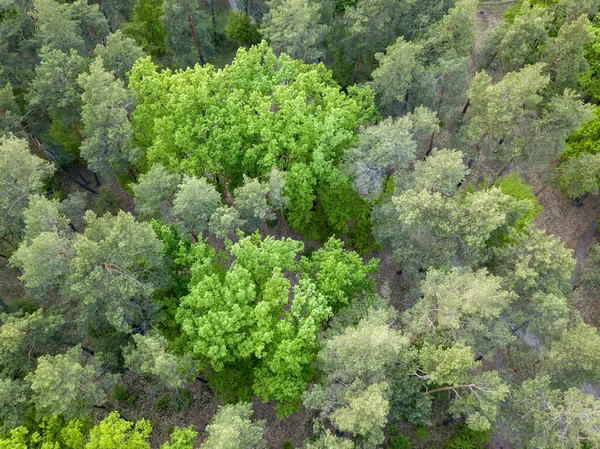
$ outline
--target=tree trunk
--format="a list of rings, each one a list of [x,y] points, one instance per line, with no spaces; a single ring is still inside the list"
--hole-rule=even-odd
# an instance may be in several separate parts
[[[470,104],[470,98],[469,98],[462,111],[462,115],[465,115],[467,112],[469,108]]]
[[[577,207],[581,207],[583,204],[585,200],[589,195],[590,194],[586,194],[581,197],[577,199],[576,204]]]
[[[101,183],[96,173],[95,172],[93,173],[96,185],[96,187],[100,187],[101,185]]]
[[[74,118],[73,117],[72,122],[73,126],[78,138],[80,142],[83,142],[84,140],[76,122]]]
[[[435,132],[433,132],[431,136],[430,141],[429,147],[425,154],[425,159],[429,156],[433,148],[433,147]]]
[[[205,66],[205,61],[203,53],[200,47],[199,43],[195,29],[195,27],[193,23],[192,18],[190,13],[189,12],[187,16],[192,36],[192,37],[196,46],[197,52],[200,62],[201,66]]]
[[[358,71],[360,64],[362,56],[362,54],[360,54],[357,59],[353,76],[353,80],[352,84],[355,85],[356,83]]]
[[[216,39],[216,19],[214,5],[214,0],[210,0],[210,5],[212,18],[213,32],[213,39],[217,40]]]

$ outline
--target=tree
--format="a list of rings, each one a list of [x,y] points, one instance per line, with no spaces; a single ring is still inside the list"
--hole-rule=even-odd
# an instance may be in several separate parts
[[[368,316],[359,322],[356,327],[350,326],[341,334],[328,339],[319,354],[319,360],[325,375],[323,381],[304,394],[304,402],[307,407],[320,411],[321,418],[328,418],[338,429],[352,434],[363,441],[364,447],[374,447],[385,440],[383,428],[387,422],[387,416],[389,409],[389,384],[394,368],[400,361],[409,344],[408,339],[399,332],[390,328],[389,324],[394,318],[394,312],[385,310],[371,310]]]
[[[181,182],[181,176],[176,173],[169,173],[161,164],[154,164],[148,172],[140,176],[137,184],[131,185],[134,195],[135,209],[139,218],[143,220],[150,220],[154,218],[166,223],[173,214],[173,202],[177,189]]]
[[[584,198],[588,195],[593,195],[598,194],[600,177],[600,154],[581,153],[579,156],[570,158],[559,166],[561,181],[561,186],[565,193],[571,198],[576,199],[580,199]]]
[[[193,430],[193,424],[187,428],[178,428],[177,426],[170,436],[170,441],[162,445],[160,449],[193,449],[196,440],[197,432]]]
[[[151,163],[160,163],[170,171],[181,171],[198,177],[205,176],[218,185],[225,198],[244,183],[244,175],[265,182],[275,164],[284,175],[285,183],[284,195],[290,198],[285,218],[293,229],[324,241],[332,234],[343,235],[349,231],[350,225],[364,239],[368,238],[368,208],[341,174],[337,166],[344,150],[354,141],[357,126],[370,120],[374,113],[371,90],[351,88],[348,94],[343,94],[322,65],[304,65],[283,55],[278,60],[265,43],[247,50],[240,49],[234,63],[218,71],[209,66],[182,72],[156,72],[156,67],[145,59],[136,64],[130,84],[140,100],[133,115],[136,138],[147,149],[146,158]],[[193,87],[211,95],[184,95]],[[192,119],[193,126],[182,126]],[[258,114],[243,111],[256,110]]]
[[[98,44],[94,51],[95,56],[101,58],[105,70],[114,74],[115,77],[121,80],[125,83],[127,82],[127,75],[137,60],[142,58],[147,55],[137,44],[133,39],[124,36],[120,29],[109,35],[104,44]]]
[[[585,105],[570,91],[566,90],[562,96],[557,96],[548,101],[546,109],[542,108],[543,103],[542,91],[549,83],[549,77],[542,74],[542,63],[528,66],[517,72],[509,73],[500,81],[492,86],[490,76],[483,72],[477,74],[469,91],[470,105],[469,111],[470,121],[466,127],[464,136],[470,149],[469,155],[473,157],[480,152],[489,162],[508,164],[521,158],[542,165],[555,158],[563,147],[564,139],[581,125],[590,119],[591,108]]]
[[[271,208],[267,202],[267,195],[269,192],[269,185],[260,183],[257,179],[252,179],[244,176],[244,185],[239,187],[234,191],[235,207],[240,213],[241,217],[246,220],[252,231],[266,224],[266,221],[275,218]]]
[[[221,196],[217,191],[213,185],[208,183],[205,178],[186,177],[178,187],[178,190],[173,199],[173,213],[181,222],[182,230],[186,231],[195,236],[208,229],[208,224],[210,217],[214,214],[221,203]]]
[[[128,167],[137,165],[141,157],[140,150],[133,147],[131,140],[133,132],[128,119],[128,108],[132,103],[132,98],[120,79],[115,79],[114,75],[104,70],[102,59],[97,58],[90,66],[90,73],[80,75],[79,84],[83,90],[82,97],[82,120],[85,126],[84,133],[85,139],[81,147],[81,154],[86,160],[92,170],[109,175],[117,175],[124,172]]]
[[[232,234],[246,223],[246,220],[241,218],[238,210],[230,206],[222,205],[217,208],[217,209],[210,218],[208,227],[210,233],[214,235],[218,238],[225,238]]]
[[[596,445],[600,444],[599,436],[597,430],[600,425],[600,403],[591,395],[584,394],[574,388],[564,391],[552,389],[550,377],[546,376],[540,376],[533,379],[526,380],[512,395],[512,400],[507,402],[501,421],[503,432],[510,441],[526,449],[541,447],[552,449],[565,448],[577,449],[583,444]]]
[[[504,73],[516,71],[529,64],[533,64],[540,61],[540,53],[550,38],[549,31],[554,18],[553,14],[545,7],[538,5],[531,5],[528,1],[524,1],[512,22],[506,21],[502,23],[491,32],[484,45],[484,53],[488,64],[495,60],[499,62]]]
[[[252,23],[252,20],[248,14],[242,11],[230,11],[227,21],[225,32],[228,40],[235,42],[244,47],[248,48],[261,42],[261,35],[256,25]]]
[[[413,114],[409,114],[395,120],[389,118],[361,130],[358,143],[347,150],[344,155],[345,171],[349,172],[353,178],[354,184],[360,195],[364,197],[371,203],[378,200],[391,176],[400,171],[407,171],[415,161],[420,138],[424,135],[431,135],[437,128],[437,119],[433,113],[424,108],[417,108]]]
[[[278,55],[284,52],[293,58],[308,62],[319,60],[324,54],[322,43],[328,27],[320,22],[320,2],[312,2],[308,0],[271,0],[267,3],[269,10],[264,17],[261,26],[261,31],[264,37],[269,41],[274,52]]]
[[[121,449],[150,449],[150,445],[148,441],[152,428],[149,421],[142,419],[134,424],[121,418],[118,412],[114,411],[90,431],[90,439],[86,444],[84,449],[111,449],[117,447]]]
[[[306,449],[354,449],[354,443],[351,441],[344,438],[340,438],[333,434],[328,430],[326,430],[324,435],[322,435],[315,441],[310,440],[306,442]]]
[[[161,23],[160,18],[163,14],[162,4],[164,0],[139,0],[135,6],[133,15],[130,21],[123,25],[123,34],[136,40],[136,41],[147,54],[158,57],[162,57],[166,51],[165,38],[166,34]]]
[[[135,347],[128,347],[124,349],[124,357],[125,365],[129,370],[151,378],[157,385],[159,389],[174,389],[182,387],[185,379],[183,374],[180,370],[180,364],[177,356],[167,352],[166,348],[167,342],[165,338],[159,335],[143,335],[137,334],[133,336]]]
[[[163,15],[160,19],[165,32],[165,41],[168,48],[174,55],[180,67],[192,67],[199,62],[202,66],[206,63],[205,55],[213,53],[214,49],[207,28],[208,17],[199,4],[198,0],[162,0]]]
[[[440,192],[442,196],[449,197],[456,195],[458,191],[458,187],[466,178],[469,173],[469,169],[464,165],[463,156],[461,152],[453,150],[441,149],[443,150],[434,150],[426,160],[416,162],[412,175],[413,189],[416,191]]]
[[[71,15],[78,23],[79,34],[83,37],[86,50],[91,51],[98,45],[104,42],[110,33],[110,28],[107,20],[97,4],[88,4],[87,0],[76,0],[70,5]]]
[[[499,348],[506,347],[514,337],[501,318],[505,313],[516,295],[503,289],[500,280],[488,274],[485,269],[473,272],[469,269],[454,268],[448,272],[433,270],[429,271],[421,286],[423,297],[411,308],[404,313],[403,318],[407,332],[422,340],[444,345],[460,344],[471,347],[479,353],[487,353],[492,347]]]
[[[87,360],[80,346],[75,346],[65,353],[54,356],[44,355],[38,359],[37,368],[25,377],[26,381],[30,382],[33,393],[32,399],[36,406],[36,410],[42,414],[63,415],[68,418],[83,416],[93,405],[101,405],[106,399],[106,392],[113,380],[112,376],[103,374],[100,368],[93,359]]]
[[[41,308],[29,314],[20,313],[0,315],[0,370],[6,377],[15,378],[23,377],[32,367],[32,361],[38,356],[50,351],[53,346],[53,339],[55,339],[65,323],[64,318],[50,313],[45,313]]]
[[[85,48],[84,40],[80,34],[79,24],[73,13],[71,5],[58,2],[54,0],[35,0],[34,5],[34,9],[30,14],[37,24],[37,29],[36,36],[40,44],[48,46],[48,50],[58,50],[67,54],[73,51],[82,53]]]
[[[284,211],[288,206],[290,198],[284,194],[285,188],[285,180],[284,173],[280,171],[275,167],[273,167],[269,177],[269,183],[268,202],[273,208],[281,214],[282,218],[284,218]]]
[[[64,124],[71,123],[79,140],[83,141],[83,137],[77,123],[80,119],[81,109],[81,96],[82,92],[77,82],[78,77],[84,72],[87,66],[87,60],[74,49],[63,51],[49,47],[43,47],[40,53],[41,63],[36,67],[35,74],[30,91],[27,97],[32,105],[37,105],[46,109],[53,120]]]
[[[149,224],[137,223],[132,215],[121,211],[116,217],[108,214],[98,218],[92,211],[87,211],[85,217],[87,227],[84,233],[79,235],[73,245],[74,254],[70,267],[68,282],[70,296],[78,301],[80,312],[80,319],[88,326],[101,327],[105,321],[112,327],[120,332],[131,333],[134,326],[146,327],[152,308],[151,297],[156,290],[167,285],[162,243],[157,238]]]
[[[1,187],[0,192],[0,239],[12,241],[19,237],[23,226],[23,212],[27,206],[31,194],[42,192],[44,181],[55,171],[49,163],[31,154],[26,141],[10,135],[0,138],[0,183]]]
[[[407,110],[410,94],[419,93],[428,84],[427,75],[423,59],[423,46],[419,43],[405,41],[403,37],[399,37],[394,44],[387,47],[385,54],[376,52],[375,57],[379,64],[377,68],[372,72],[373,88],[377,93],[383,109],[392,113],[397,110]]]
[[[202,449],[232,449],[236,448],[251,449],[261,449],[266,448],[265,433],[265,425],[264,421],[252,422],[251,418],[253,414],[251,403],[240,403],[238,404],[221,406],[206,429],[208,435],[200,447]]]

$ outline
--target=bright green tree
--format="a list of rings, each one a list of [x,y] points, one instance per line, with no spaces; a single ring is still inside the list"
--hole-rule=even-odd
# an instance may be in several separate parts
[[[150,445],[148,441],[152,428],[149,421],[142,419],[134,424],[121,418],[118,412],[113,412],[90,431],[90,439],[85,445],[84,449],[112,449],[116,448],[125,449],[150,449]]]
[[[247,51],[240,49],[234,63],[218,71],[209,66],[176,73],[166,72],[158,73],[155,66],[146,59],[136,63],[130,85],[137,93],[140,101],[134,113],[135,139],[148,148],[146,155],[149,162],[160,163],[170,171],[180,170],[195,176],[205,176],[218,184],[225,197],[243,184],[244,175],[266,182],[274,165],[284,173],[285,183],[284,195],[290,198],[285,218],[293,228],[315,238],[325,239],[332,234],[341,235],[348,232],[350,223],[362,239],[368,238],[367,206],[342,176],[337,166],[344,150],[354,141],[357,126],[373,117],[372,91],[351,88],[347,94],[342,94],[323,65],[304,65],[285,56],[276,59],[266,42]],[[187,95],[191,88],[212,93],[209,95]]]

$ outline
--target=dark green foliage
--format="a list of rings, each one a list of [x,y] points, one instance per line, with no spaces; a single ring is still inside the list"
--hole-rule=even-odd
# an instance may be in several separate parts
[[[412,449],[412,442],[409,436],[401,435],[396,435],[391,437],[386,449]]]
[[[225,31],[227,39],[247,48],[253,45],[259,44],[261,40],[261,36],[256,25],[252,23],[250,17],[245,12],[239,11],[231,11],[228,16],[227,23]]]
[[[122,28],[124,35],[133,38],[144,50],[148,54],[158,57],[163,56],[166,51],[165,38],[166,34],[161,23],[160,18],[163,14],[162,5],[164,0],[140,0],[135,8],[131,21],[125,24]]]
[[[462,427],[459,431],[458,435],[454,437],[445,444],[445,449],[484,449],[489,447],[491,437],[489,432],[480,432],[472,430],[467,427]]]

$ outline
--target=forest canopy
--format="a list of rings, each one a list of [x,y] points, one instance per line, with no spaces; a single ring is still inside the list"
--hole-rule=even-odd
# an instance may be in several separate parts
[[[471,448],[576,449],[600,447],[600,249],[596,227],[600,186],[600,24],[600,0],[527,0],[479,2],[474,0],[9,0],[0,4],[0,449],[348,449]]]

